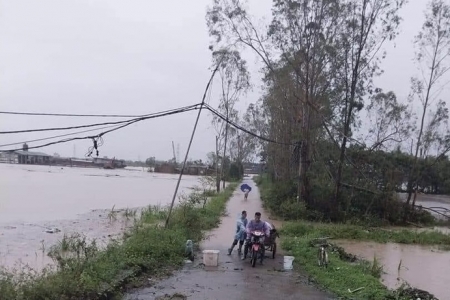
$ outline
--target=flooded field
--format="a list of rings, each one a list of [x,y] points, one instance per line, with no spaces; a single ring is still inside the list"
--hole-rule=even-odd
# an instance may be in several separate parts
[[[450,218],[450,196],[446,195],[438,195],[422,194],[418,194],[416,200],[416,206],[421,206],[433,209],[428,211],[436,217],[444,220]],[[398,195],[402,201],[406,201],[407,197],[407,193],[399,193]]]
[[[399,287],[404,281],[408,282],[411,286],[430,292],[439,299],[448,299],[448,283],[450,280],[450,275],[446,267],[450,265],[450,251],[440,251],[437,247],[398,244],[392,243],[383,244],[372,242],[339,240],[335,242],[341,246],[348,252],[369,261],[373,261],[375,255],[382,266],[385,273],[382,276],[382,281],[388,287],[394,289]]]
[[[133,220],[121,212],[115,213],[115,218],[111,219],[111,210],[132,209],[153,205],[165,205],[171,202],[178,175],[149,173],[138,168],[109,170],[100,169],[0,164],[0,266],[21,268],[26,264],[35,269],[39,269],[51,261],[46,255],[48,249],[66,234],[77,232],[96,239],[104,245],[109,239],[119,236],[127,226],[132,225]],[[197,176],[183,176],[178,194],[184,192],[189,193],[191,188],[199,184]],[[48,233],[54,228],[58,228],[60,232]]]

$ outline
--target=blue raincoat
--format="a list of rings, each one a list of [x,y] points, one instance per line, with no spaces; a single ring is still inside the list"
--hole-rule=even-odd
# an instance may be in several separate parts
[[[247,219],[242,219],[240,215],[239,217],[236,224],[236,228],[235,239],[239,241],[244,241],[246,237],[246,233]]]

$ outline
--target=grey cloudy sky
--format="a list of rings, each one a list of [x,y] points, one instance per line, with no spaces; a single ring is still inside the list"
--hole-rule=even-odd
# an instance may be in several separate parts
[[[205,20],[206,7],[210,4],[210,0],[147,1],[87,0],[68,1],[54,0],[0,0],[0,110],[66,113],[141,114],[174,108],[200,102],[209,76],[210,56],[208,35]],[[184,114],[141,122],[106,136],[99,154],[135,160],[155,156],[159,159],[168,159],[172,157],[172,140],[179,144],[182,156],[187,146],[197,112],[190,112]],[[422,24],[426,0],[413,0],[402,11],[403,21],[401,34],[394,44],[387,45],[388,56],[384,64],[385,74],[376,83],[385,90],[394,90],[401,99],[409,93],[409,79],[416,69],[412,62],[413,55],[412,40]],[[108,120],[104,119],[5,116],[0,115],[0,126],[1,130],[10,130],[82,124]],[[202,116],[192,149],[190,157],[204,159],[207,153],[213,150],[215,132],[210,125],[211,115],[205,112]],[[50,154],[57,152],[65,156],[72,156],[76,144],[76,155],[82,157],[91,144],[88,140],[74,143],[61,144],[39,150]],[[248,104],[258,99],[258,64],[253,56],[247,55],[256,89],[238,105],[243,112]],[[0,144],[23,141],[55,135],[63,132],[41,133],[0,136]],[[250,4],[251,14],[270,16],[271,0],[251,0]],[[210,104],[217,105],[218,97],[213,97]],[[219,87],[217,83],[213,86],[216,92]]]

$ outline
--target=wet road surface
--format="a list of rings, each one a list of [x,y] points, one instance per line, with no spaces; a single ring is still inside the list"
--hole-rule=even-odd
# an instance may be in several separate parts
[[[237,188],[227,205],[227,216],[222,218],[221,226],[210,232],[209,238],[202,243],[201,248],[205,250],[220,250],[219,267],[203,267],[201,253],[195,260],[194,264],[189,264],[169,278],[155,283],[152,286],[134,291],[125,296],[123,300],[159,299],[165,295],[183,294],[189,299],[208,300],[227,300],[231,299],[248,300],[256,299],[260,300],[269,299],[304,299],[317,300],[334,299],[331,295],[308,283],[307,276],[295,271],[283,271],[283,254],[278,252],[274,260],[271,252],[267,251],[263,266],[257,262],[256,268],[251,267],[249,259],[241,261],[237,253],[236,247],[231,256],[227,256],[227,250],[233,241],[236,219],[243,209],[247,211],[249,220],[253,218],[255,211],[262,212],[262,220],[266,220],[274,224],[276,228],[280,228],[280,223],[273,220],[268,220],[267,214],[262,208],[258,189],[252,180],[247,179],[243,181],[253,187],[246,202],[243,193]]]

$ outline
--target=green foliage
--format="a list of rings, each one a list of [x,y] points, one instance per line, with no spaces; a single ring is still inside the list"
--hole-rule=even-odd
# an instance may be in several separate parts
[[[198,205],[199,194],[194,194],[181,200],[179,207],[174,207],[172,219],[167,230],[161,226],[167,215],[167,209],[155,206],[143,210],[132,231],[127,233],[123,240],[112,242],[103,250],[98,249],[95,241],[89,241],[83,236],[77,234],[64,237],[59,243],[51,248],[49,254],[57,264],[57,270],[50,268],[39,274],[30,270],[14,274],[4,271],[0,272],[0,294],[3,299],[25,300],[104,299],[110,299],[119,294],[124,285],[135,283],[142,276],[156,276],[167,273],[171,269],[181,265],[185,255],[184,248],[187,238],[199,242],[203,237],[204,231],[215,227],[219,222],[227,201],[238,184],[229,185],[223,192],[212,197],[204,205]]]
[[[239,180],[243,178],[244,172],[243,166],[241,163],[237,162],[232,162],[229,169],[229,179],[235,181]]]
[[[403,229],[399,230],[389,230],[381,228],[346,224],[318,223],[312,223],[300,221],[284,223],[280,233],[284,236],[305,236],[320,237],[327,236],[334,239],[363,240],[384,243],[391,242],[407,244],[432,245],[450,246],[450,236],[446,234],[436,231],[416,231]]]
[[[377,228],[368,228],[360,226],[340,224],[325,224],[301,222],[290,222],[284,224],[280,232],[282,239],[282,247],[296,257],[293,263],[308,272],[310,281],[317,283],[343,299],[410,299],[416,290],[402,287],[395,291],[388,290],[379,279],[383,272],[383,268],[375,256],[372,262],[361,260],[354,261],[355,257],[346,253],[343,249],[333,245],[329,251],[329,268],[320,268],[317,264],[317,248],[310,242],[314,239],[327,236],[336,239],[347,239],[370,240],[383,243],[390,242],[418,244],[427,244],[450,245],[450,236],[437,232],[417,232],[406,230],[394,230],[390,231]],[[348,290],[354,291],[361,287],[365,288],[350,294]]]
[[[295,257],[294,264],[299,266],[307,272],[311,281],[319,284],[343,299],[386,299],[391,294],[379,280],[378,278],[372,275],[370,264],[366,263],[349,264],[339,258],[339,253],[335,252],[329,252],[329,264],[328,268],[320,268],[317,264],[317,248],[310,245],[309,241],[314,236],[300,237],[288,236],[282,239],[282,248],[292,253]],[[361,287],[365,288],[353,294],[348,293],[348,289],[355,290]]]

